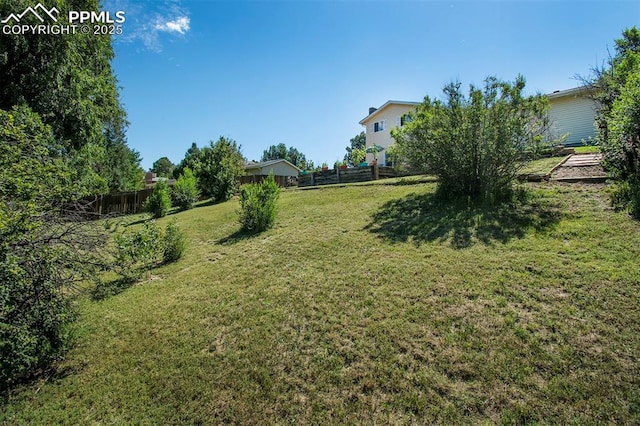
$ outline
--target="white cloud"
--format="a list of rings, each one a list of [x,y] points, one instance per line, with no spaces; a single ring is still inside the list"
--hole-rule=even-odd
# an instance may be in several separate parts
[[[169,32],[176,32],[184,35],[190,28],[190,18],[187,16],[181,16],[172,21],[160,22],[155,25],[155,29],[162,31]]]
[[[163,41],[175,37],[187,37],[190,30],[190,19],[188,10],[181,6],[182,0],[165,0],[141,3],[131,0],[103,0],[105,4],[105,10],[123,10],[126,14],[123,35],[115,40],[128,43],[140,42],[146,49],[160,53],[163,49]],[[161,33],[167,34],[161,38]]]

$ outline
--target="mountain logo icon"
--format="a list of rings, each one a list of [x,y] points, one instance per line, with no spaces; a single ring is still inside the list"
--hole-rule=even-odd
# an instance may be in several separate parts
[[[15,23],[19,23],[21,19],[29,13],[36,17],[40,22],[44,23],[45,21],[44,17],[47,17],[55,22],[57,22],[59,11],[57,8],[53,7],[50,9],[48,9],[39,3],[34,7],[28,7],[21,13],[17,14],[13,13],[8,16],[0,21],[0,24],[6,24],[10,22],[8,21],[14,20]]]

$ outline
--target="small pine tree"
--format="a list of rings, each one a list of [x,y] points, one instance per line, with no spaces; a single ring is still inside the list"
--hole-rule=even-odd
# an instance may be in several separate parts
[[[240,195],[241,209],[239,213],[239,220],[242,226],[243,231],[251,233],[259,233],[272,227],[275,220],[276,214],[277,201],[279,197],[280,189],[275,181],[273,175],[271,175],[261,183],[257,184],[250,184],[242,187]]]
[[[173,188],[173,197],[175,201],[175,204],[183,210],[191,209],[196,201],[197,202],[200,196],[200,192],[198,188],[198,183],[197,179],[189,167],[184,169],[183,174],[179,176]]]
[[[166,216],[171,207],[171,201],[168,184],[163,181],[159,181],[155,186],[152,193],[147,200],[145,206],[145,210],[153,215],[154,218],[160,218]]]

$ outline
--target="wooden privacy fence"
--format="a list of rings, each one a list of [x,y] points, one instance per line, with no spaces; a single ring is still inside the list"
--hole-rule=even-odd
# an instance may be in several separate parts
[[[298,187],[321,185],[344,183],[362,182],[375,180],[382,178],[396,177],[401,175],[392,167],[380,166],[375,165],[373,166],[367,166],[344,169],[336,169],[320,171],[298,176]]]
[[[244,175],[246,176],[241,176],[240,181],[240,185],[252,183],[260,183],[266,179],[269,175]],[[281,187],[287,187],[293,185],[297,179],[295,177],[276,175],[278,176],[274,176],[275,182]]]
[[[92,211],[99,215],[133,214],[142,212],[146,199],[153,193],[153,188],[136,191],[99,195],[88,197],[83,200],[87,203]]]
[[[142,190],[91,196],[83,199],[83,204],[88,206],[88,210],[99,216],[110,215],[119,215],[141,213],[144,209],[144,204],[149,196],[153,193],[153,188]],[[242,176],[240,180],[240,184],[255,183],[261,182],[268,177],[265,175],[257,175],[253,176]],[[295,183],[295,178],[291,178],[286,176],[274,176],[277,184],[282,187],[290,186]]]

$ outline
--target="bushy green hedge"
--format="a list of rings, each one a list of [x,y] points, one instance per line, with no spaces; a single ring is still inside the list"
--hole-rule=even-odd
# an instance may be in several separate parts
[[[182,257],[186,246],[186,237],[182,231],[174,221],[172,221],[166,226],[163,238],[163,262],[168,263],[176,261]]]
[[[40,116],[26,107],[16,107],[9,111],[0,111],[0,392],[17,381],[30,376],[45,368],[63,353],[68,344],[70,327],[74,314],[66,289],[80,276],[85,279],[102,267],[99,255],[104,242],[102,233],[90,221],[80,220],[81,213],[63,207],[78,191],[77,180],[62,157],[63,147],[58,144],[49,127],[43,124]]]
[[[598,103],[596,118],[597,142],[603,155],[603,166],[618,182],[611,187],[611,202],[618,208],[626,209],[637,218],[640,218],[640,29],[633,27],[623,31],[623,37],[615,41],[616,54],[608,60],[608,67],[596,68],[594,79],[588,82],[592,89],[592,96]]]
[[[145,205],[145,210],[149,213],[151,213],[154,218],[160,218],[165,216],[172,207],[169,188],[166,182],[161,180],[155,186],[151,195],[147,199]]]
[[[183,174],[179,176],[173,188],[173,197],[177,206],[183,210],[191,209],[196,201],[197,202],[200,196],[197,179],[189,167],[184,169]]]
[[[240,195],[241,209],[239,213],[239,219],[243,232],[254,233],[258,233],[263,231],[272,227],[275,220],[280,189],[275,181],[273,175],[271,175],[261,183],[257,184],[250,184],[242,187]]]
[[[469,95],[465,96],[459,83],[452,83],[444,87],[444,100],[433,100],[428,97],[409,116],[413,119],[402,127],[391,131],[397,143],[398,154],[417,170],[438,176],[438,193],[447,197],[461,197],[491,203],[511,198],[513,194],[513,185],[527,158],[525,153],[534,147],[539,148],[548,125],[547,111],[548,103],[544,96],[524,96],[525,80],[521,75],[512,83],[488,76],[482,88],[470,86]]]
[[[63,352],[69,341],[69,327],[74,317],[74,311],[65,295],[56,276],[57,270],[54,249],[44,248],[36,253],[19,250],[9,254],[0,261],[0,299],[0,391],[13,380],[28,376],[46,366]]]
[[[182,231],[174,221],[168,223],[163,231],[154,220],[150,220],[137,230],[127,230],[115,236],[116,259],[123,276],[134,279],[139,271],[162,259],[166,263],[176,261],[182,257],[186,246],[186,238]]]

